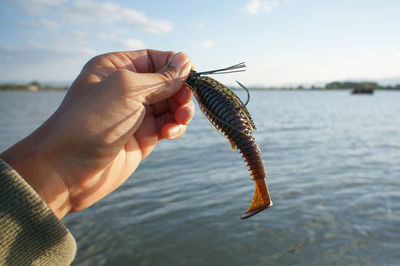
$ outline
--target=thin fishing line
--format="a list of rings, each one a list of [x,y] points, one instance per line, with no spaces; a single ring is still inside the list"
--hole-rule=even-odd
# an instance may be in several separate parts
[[[171,47],[173,51],[175,51],[175,47],[172,44],[168,39],[164,33],[162,31],[158,25],[155,21],[152,21],[153,25],[158,31],[162,36],[164,40],[167,44],[167,45]]]

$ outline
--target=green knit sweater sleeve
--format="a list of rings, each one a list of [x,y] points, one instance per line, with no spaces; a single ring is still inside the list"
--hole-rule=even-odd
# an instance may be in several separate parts
[[[74,239],[62,222],[56,217],[41,198],[29,184],[12,168],[7,163],[0,159],[0,265],[69,265],[74,258],[76,251],[76,244]]]

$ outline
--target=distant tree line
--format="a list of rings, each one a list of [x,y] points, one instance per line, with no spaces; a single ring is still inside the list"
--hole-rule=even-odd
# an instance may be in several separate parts
[[[379,84],[375,82],[340,82],[336,81],[334,82],[328,83],[324,86],[311,86],[310,88],[306,88],[301,85],[294,87],[252,87],[249,89],[256,90],[318,90],[353,90],[357,89],[390,90],[400,90],[400,84],[394,85],[384,86]],[[66,86],[50,86],[48,85],[44,86],[37,81],[34,81],[28,84],[0,84],[0,90],[26,90],[30,91],[53,90],[66,90],[69,88]]]
[[[314,85],[310,87],[305,87],[301,85],[294,87],[252,87],[249,89],[256,90],[362,90],[366,89],[379,90],[400,90],[400,84],[394,85],[384,86],[379,84],[375,82],[340,82],[336,81],[334,82],[328,83],[324,86],[316,86]]]
[[[382,86],[375,82],[333,82],[326,84],[324,88],[325,89],[329,90],[330,89],[348,89],[352,90],[357,89],[363,90],[364,89],[370,89],[377,90],[381,89],[388,90],[400,90],[400,84],[393,86]]]
[[[52,86],[48,85],[44,86],[37,81],[34,81],[28,84],[10,84],[12,83],[6,84],[1,84],[0,86],[0,90],[23,90],[32,91],[51,90],[66,90],[69,88],[65,86]]]

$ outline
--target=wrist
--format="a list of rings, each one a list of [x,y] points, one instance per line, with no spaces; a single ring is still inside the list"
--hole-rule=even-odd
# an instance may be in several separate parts
[[[56,216],[61,219],[66,214],[69,212],[70,208],[68,188],[55,170],[53,163],[56,158],[52,156],[50,151],[51,147],[50,143],[44,143],[43,140],[48,138],[41,137],[40,135],[43,130],[40,128],[30,135],[0,154],[0,158],[4,160],[18,172],[46,203]]]

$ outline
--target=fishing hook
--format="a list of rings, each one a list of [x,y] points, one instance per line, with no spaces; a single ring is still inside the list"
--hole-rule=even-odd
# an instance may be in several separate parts
[[[213,70],[201,72],[197,72],[193,75],[198,76],[204,75],[219,74],[224,74],[231,73],[242,72],[246,70],[242,68],[244,68],[246,67],[245,62],[242,62],[237,64],[224,68]],[[242,88],[246,91],[247,95],[247,99],[245,103],[237,109],[243,109],[248,104],[250,99],[250,95],[249,91],[244,85],[237,81],[236,81],[239,85]]]
[[[236,79],[236,81],[239,85],[242,88],[246,91],[247,95],[247,99],[245,103],[237,109],[241,109],[245,108],[245,106],[249,103],[250,97],[250,93],[247,87],[246,87],[238,81]]]

